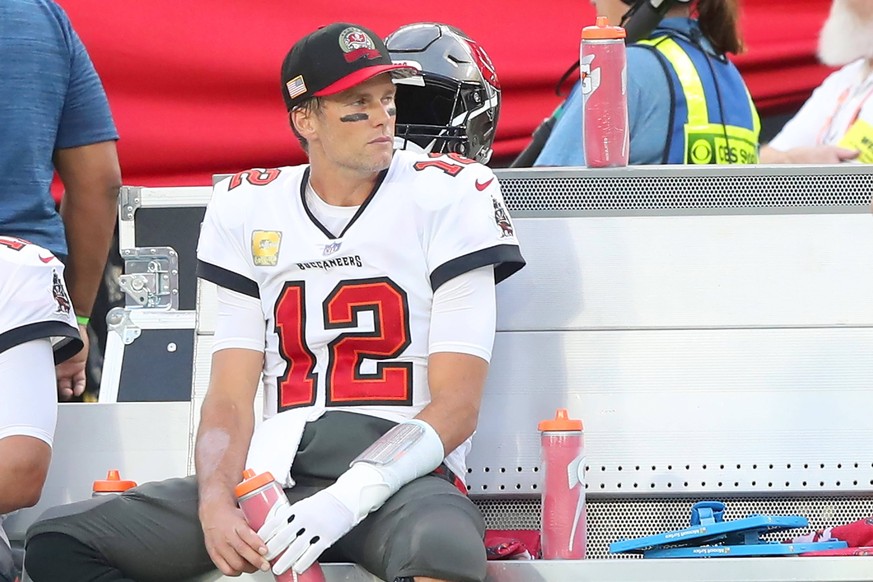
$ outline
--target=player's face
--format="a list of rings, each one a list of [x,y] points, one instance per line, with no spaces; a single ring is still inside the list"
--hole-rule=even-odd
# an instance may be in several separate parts
[[[388,74],[382,74],[343,92],[323,98],[323,104],[317,116],[315,127],[316,141],[319,148],[319,154],[335,166],[365,173],[379,172],[389,166],[392,158],[396,113],[394,84]]]

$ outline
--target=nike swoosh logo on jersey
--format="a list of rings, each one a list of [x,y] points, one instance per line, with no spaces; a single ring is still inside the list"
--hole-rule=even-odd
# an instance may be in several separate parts
[[[52,261],[55,257],[52,255],[47,256],[49,257],[44,257],[38,254],[38,258],[44,263],[48,263]]]
[[[479,183],[478,178],[475,182],[475,186],[479,191],[483,191],[492,183],[494,179],[493,177],[487,181],[483,183]]]

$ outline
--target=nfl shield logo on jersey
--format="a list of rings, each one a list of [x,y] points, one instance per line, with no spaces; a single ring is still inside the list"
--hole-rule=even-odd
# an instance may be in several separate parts
[[[340,249],[342,242],[333,242],[323,246],[323,256],[328,256],[336,252]]]
[[[276,266],[278,261],[282,235],[281,231],[267,231],[257,230],[252,232],[251,243],[251,250],[254,266]]]

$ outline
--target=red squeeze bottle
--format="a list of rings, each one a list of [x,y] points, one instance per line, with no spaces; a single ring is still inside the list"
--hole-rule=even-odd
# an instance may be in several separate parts
[[[627,98],[627,73],[625,43],[626,31],[621,27],[609,26],[606,17],[599,16],[595,25],[582,28],[580,51],[580,66],[583,100],[583,121],[582,134],[586,164],[589,168],[620,167],[627,166],[629,157],[629,128]]]
[[[585,493],[584,472],[585,466],[583,425],[581,420],[568,418],[568,411],[562,408],[557,410],[555,418],[540,422],[538,428],[541,433],[541,461],[544,483],[542,490],[541,533],[542,557],[546,559],[584,559],[587,547],[587,514],[585,504]]]
[[[239,505],[252,529],[257,530],[264,524],[271,509],[276,504],[290,505],[281,484],[277,483],[271,473],[267,472],[257,474],[251,469],[246,469],[243,473],[243,481],[236,486],[235,491]],[[298,575],[291,569],[280,575],[275,576],[276,582],[326,582],[323,573],[317,561],[303,573]],[[278,555],[271,563],[279,559]]]

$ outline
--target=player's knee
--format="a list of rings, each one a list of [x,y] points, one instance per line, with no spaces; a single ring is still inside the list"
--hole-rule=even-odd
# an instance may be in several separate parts
[[[481,523],[467,509],[450,505],[435,513],[427,520],[412,520],[406,526],[412,560],[407,572],[414,575],[426,575],[434,578],[462,582],[484,581],[486,573],[486,556]]]
[[[482,535],[477,529],[472,521],[464,514],[455,510],[449,510],[439,517],[436,524],[442,527],[427,528],[421,540],[425,547],[432,547],[440,548],[443,556],[452,556],[453,561],[457,556],[467,567],[474,566],[474,570],[479,572],[483,579],[485,574],[486,556],[484,543]]]

